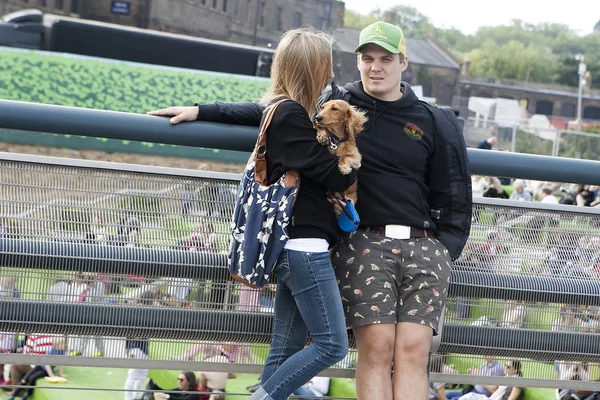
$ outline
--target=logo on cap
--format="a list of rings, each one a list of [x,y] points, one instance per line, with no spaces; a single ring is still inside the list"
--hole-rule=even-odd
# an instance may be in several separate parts
[[[383,26],[379,25],[378,25],[374,27],[373,28],[373,33],[378,34],[382,34],[384,30]]]

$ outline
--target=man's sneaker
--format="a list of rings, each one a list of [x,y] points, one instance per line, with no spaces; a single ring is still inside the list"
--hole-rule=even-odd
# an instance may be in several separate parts
[[[101,352],[97,352],[93,354],[93,357],[104,357],[104,354]]]
[[[75,350],[73,350],[69,352],[68,355],[72,357],[80,356],[83,355],[79,352]]]

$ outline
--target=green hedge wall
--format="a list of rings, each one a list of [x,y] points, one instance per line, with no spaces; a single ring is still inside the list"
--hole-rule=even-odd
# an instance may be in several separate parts
[[[196,102],[233,101],[256,101],[268,87],[269,81],[263,78],[247,77],[130,63],[36,51],[25,51],[0,47],[0,98],[4,99],[140,113],[173,105],[190,105]]]

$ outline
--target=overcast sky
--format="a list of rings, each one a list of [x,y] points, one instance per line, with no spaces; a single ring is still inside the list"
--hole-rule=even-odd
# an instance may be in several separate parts
[[[406,5],[414,7],[423,14],[429,17],[434,25],[440,28],[448,28],[455,27],[467,34],[475,33],[477,29],[482,26],[508,25],[512,19],[520,19],[526,22],[534,24],[548,22],[565,24],[581,35],[591,33],[595,24],[600,18],[600,0],[570,0],[565,2],[541,0],[399,0],[344,0],[346,8],[365,14],[377,7],[383,10],[388,9],[396,5]]]

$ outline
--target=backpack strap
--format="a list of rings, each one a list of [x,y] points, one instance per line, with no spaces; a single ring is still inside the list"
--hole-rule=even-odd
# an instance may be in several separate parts
[[[267,150],[266,147],[266,131],[278,106],[283,102],[290,99],[283,98],[268,107],[265,111],[258,136],[254,151],[250,159],[252,161],[254,161],[255,177],[256,182],[264,186],[268,186],[267,166],[266,157]],[[285,187],[288,187],[294,185],[297,179],[298,175],[296,171],[288,171],[284,180]]]

